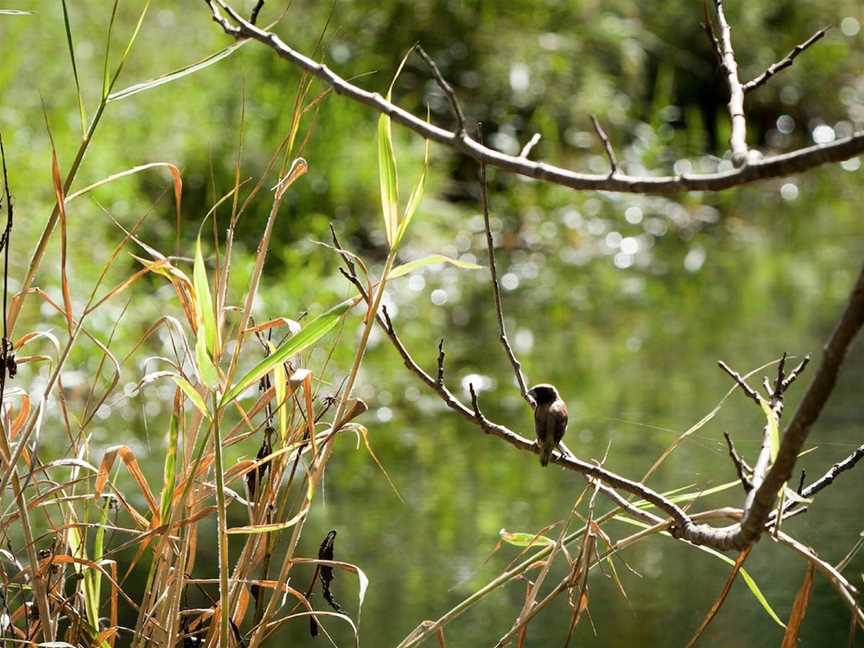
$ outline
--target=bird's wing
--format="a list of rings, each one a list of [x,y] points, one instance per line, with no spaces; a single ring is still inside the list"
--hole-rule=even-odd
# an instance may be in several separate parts
[[[563,401],[559,401],[550,405],[550,414],[554,415],[548,417],[549,425],[553,428],[549,431],[554,439],[556,445],[561,441],[565,433],[568,421],[568,413],[566,405]]]

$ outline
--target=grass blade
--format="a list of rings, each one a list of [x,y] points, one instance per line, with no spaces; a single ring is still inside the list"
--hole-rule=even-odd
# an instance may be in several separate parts
[[[62,6],[66,36],[73,72],[73,76],[75,82],[81,122],[82,134],[86,133],[87,125],[86,111],[80,85],[74,48],[71,27],[66,0],[62,0]]]
[[[251,41],[246,40],[236,42],[225,48],[189,65],[182,67],[158,77],[129,86],[108,95],[106,99],[109,103],[127,98],[144,91],[178,80],[208,67],[228,57],[241,47]]]
[[[385,230],[389,247],[393,248],[396,238],[398,223],[398,181],[395,157],[392,141],[392,132],[390,118],[383,114],[378,120],[378,158],[380,191]]]
[[[808,562],[806,568],[805,575],[801,587],[796,595],[785,634],[782,641],[781,648],[795,648],[798,644],[798,638],[801,626],[804,620],[809,602],[813,586],[814,566],[812,562]]]
[[[291,356],[304,350],[316,342],[327,333],[334,328],[343,315],[358,302],[359,298],[353,298],[340,303],[313,320],[298,333],[294,335],[277,348],[275,352],[265,358],[243,376],[222,398],[220,407],[223,407],[239,396],[246,388]]]
[[[404,276],[420,268],[431,265],[446,263],[462,269],[475,270],[483,267],[475,263],[455,259],[439,254],[433,254],[398,266],[389,273],[388,279],[393,279]]]

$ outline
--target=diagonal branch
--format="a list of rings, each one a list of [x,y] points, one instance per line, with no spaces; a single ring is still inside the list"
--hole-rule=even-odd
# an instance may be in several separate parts
[[[808,48],[825,36],[829,28],[826,27],[819,30],[804,42],[797,45],[782,59],[769,66],[763,73],[743,85],[743,89],[745,93],[756,89],[764,84],[779,72],[791,66],[796,58]]]
[[[636,176],[619,173],[612,177],[607,174],[587,174],[517,156],[511,156],[487,147],[464,133],[452,132],[433,125],[386,100],[378,93],[369,92],[351,83],[322,64],[291,48],[276,34],[260,29],[243,18],[221,0],[204,0],[210,9],[213,20],[230,36],[236,39],[254,39],[272,49],[278,56],[308,72],[332,88],[336,93],[391,117],[393,121],[429,139],[508,172],[580,190],[598,190],[650,194],[672,194],[687,191],[718,191],[770,178],[782,177],[801,172],[827,163],[843,161],[864,152],[864,130],[828,144],[820,144],[757,160],[735,169],[707,174],[663,176]],[[229,14],[234,24],[221,13],[220,6]]]

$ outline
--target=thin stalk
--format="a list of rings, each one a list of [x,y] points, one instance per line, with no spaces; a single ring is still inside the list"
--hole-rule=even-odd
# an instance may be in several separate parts
[[[330,441],[337,431],[336,425],[343,417],[365,353],[371,331],[374,326],[389,276],[396,258],[396,251],[391,249],[386,260],[381,280],[365,318],[364,326],[351,369],[349,374],[333,419],[334,422],[322,443],[322,449],[307,478],[312,481],[302,506],[306,505],[310,493],[314,493],[320,481],[334,446]],[[278,582],[286,582],[288,574],[293,564],[293,557],[306,519],[305,515],[294,527],[280,572]],[[249,648],[256,648],[263,641],[268,625],[266,619],[275,612],[276,602],[281,600],[282,594],[274,590],[268,602],[266,610],[249,643]]]
[[[215,390],[212,395],[213,401],[213,422],[217,509],[218,547],[219,578],[220,588],[220,634],[219,645],[228,648],[230,644],[230,611],[229,572],[230,568],[228,550],[227,521],[227,508],[225,494],[224,471],[222,444],[219,422],[219,408],[218,395]]]

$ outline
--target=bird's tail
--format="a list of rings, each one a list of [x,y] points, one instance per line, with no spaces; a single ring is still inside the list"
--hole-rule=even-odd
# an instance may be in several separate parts
[[[550,461],[553,449],[552,445],[545,444],[541,445],[541,449],[540,460],[541,466],[547,466]]]

